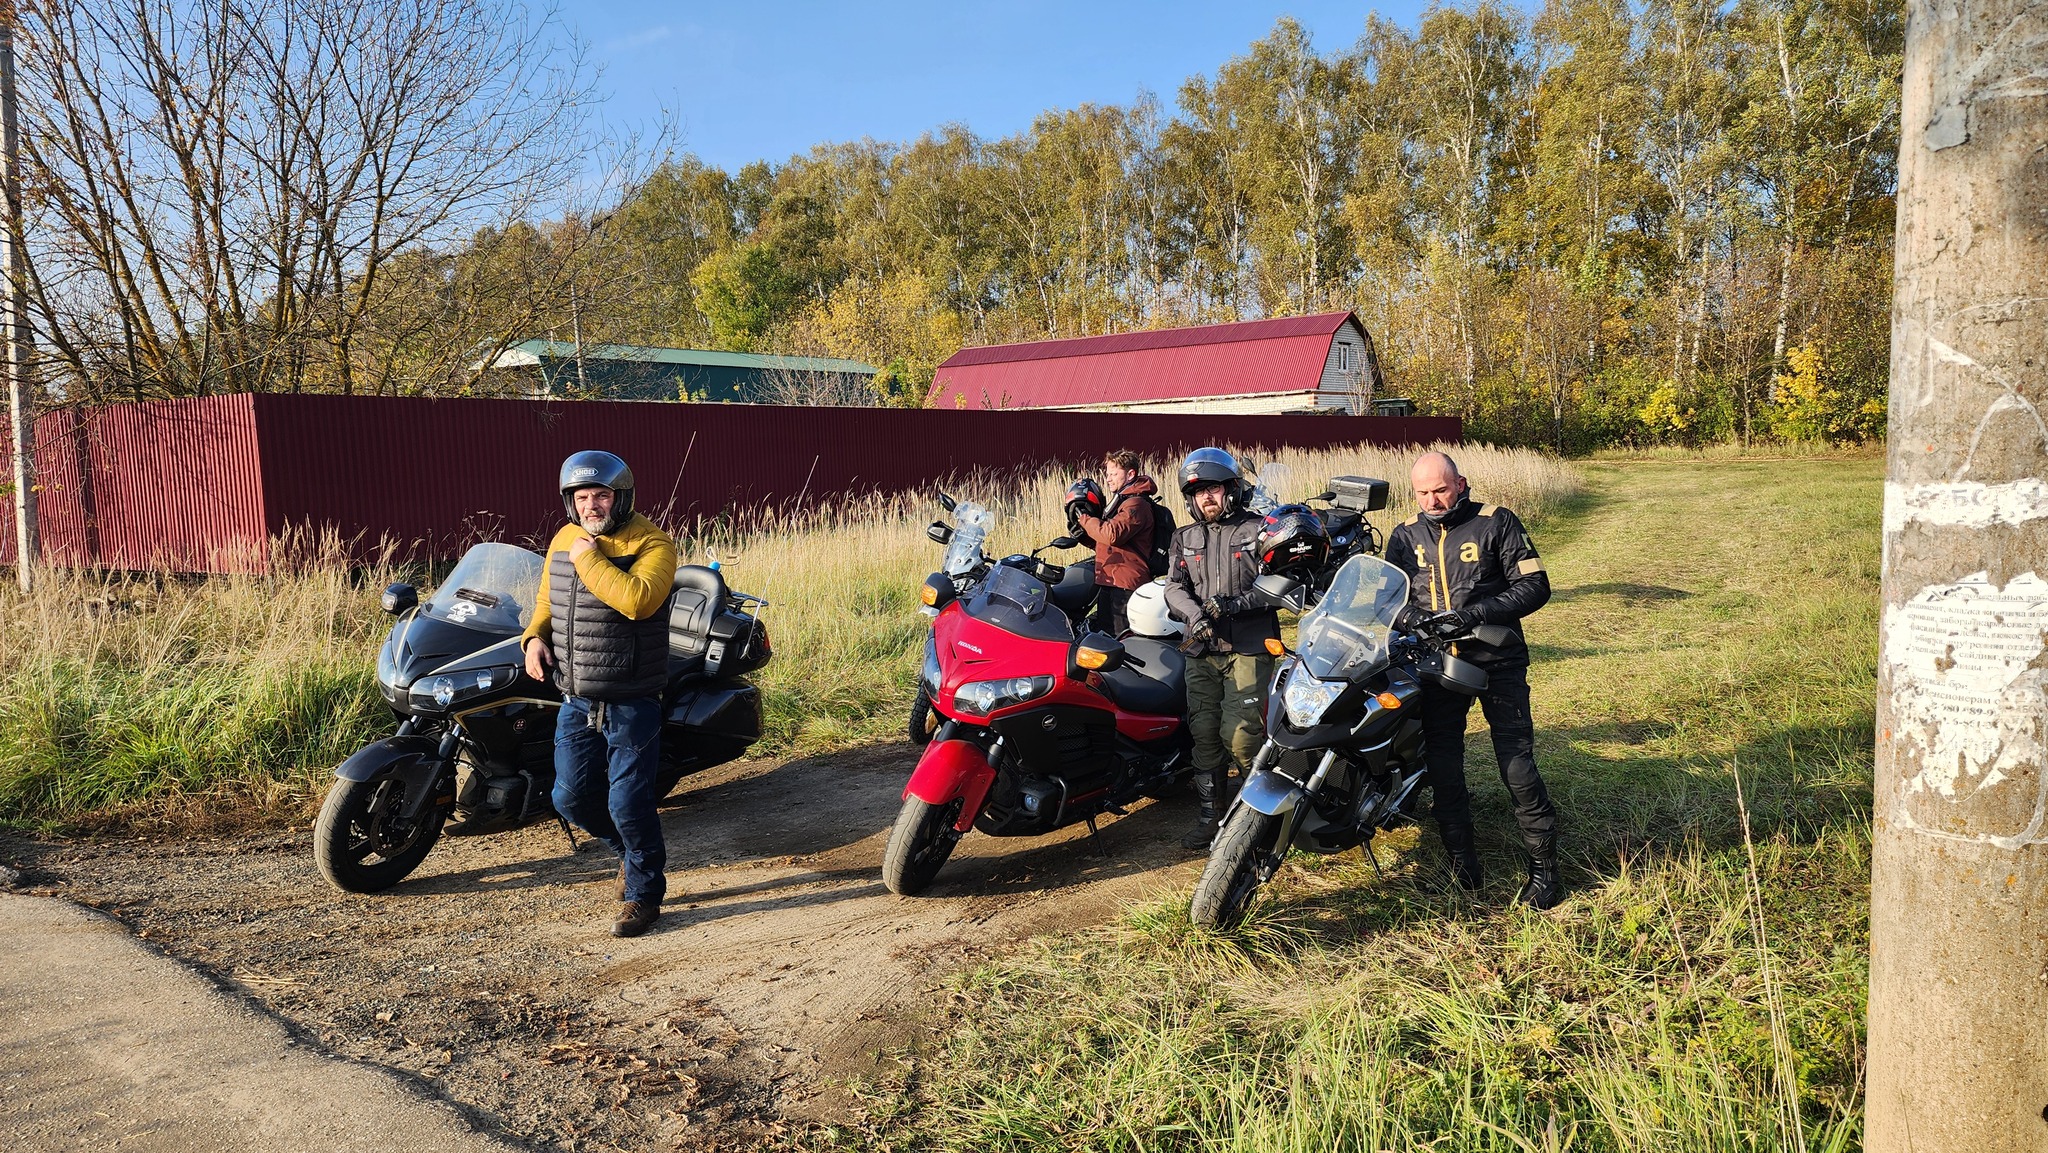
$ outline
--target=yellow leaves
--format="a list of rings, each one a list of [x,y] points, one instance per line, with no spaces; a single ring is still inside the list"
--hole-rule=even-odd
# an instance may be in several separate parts
[[[1686,398],[1675,381],[1661,380],[1637,414],[1640,421],[1653,432],[1659,434],[1681,433],[1691,427],[1698,417],[1697,409],[1685,403]]]
[[[1822,345],[1808,343],[1789,350],[1785,360],[1790,371],[1773,376],[1774,431],[1790,440],[1858,440],[1881,431],[1886,413],[1886,401],[1882,395],[1860,398],[1843,386],[1842,370],[1831,361]]]

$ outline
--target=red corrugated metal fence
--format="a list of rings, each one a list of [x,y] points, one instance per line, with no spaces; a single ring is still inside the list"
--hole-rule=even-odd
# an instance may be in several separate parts
[[[479,538],[527,539],[546,533],[562,520],[553,485],[560,460],[573,451],[597,447],[621,454],[635,470],[641,507],[674,522],[740,508],[783,507],[857,493],[912,489],[954,472],[1096,457],[1111,448],[1130,447],[1155,458],[1206,443],[1309,448],[1356,444],[1396,445],[1459,439],[1460,423],[1452,418],[1384,418],[810,408],[737,405],[260,395],[169,402],[49,415],[37,424],[38,464],[46,483],[42,519],[46,555],[59,562],[215,571],[261,565],[267,538],[302,525],[334,529],[367,545],[388,537],[415,554],[445,555]]]

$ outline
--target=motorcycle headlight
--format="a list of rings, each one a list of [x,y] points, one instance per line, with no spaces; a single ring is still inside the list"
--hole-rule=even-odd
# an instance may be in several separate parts
[[[1297,668],[1288,677],[1282,691],[1283,706],[1289,723],[1298,728],[1305,729],[1314,726],[1343,691],[1344,684],[1322,681]]]
[[[388,637],[379,650],[376,668],[377,679],[382,684],[394,689],[402,689],[407,687],[398,683],[398,672],[392,642]]]
[[[509,685],[517,677],[519,670],[512,665],[434,675],[423,678],[412,686],[410,695],[411,703],[418,708],[432,707],[446,709],[458,701],[491,692]]]
[[[1007,678],[967,683],[957,689],[954,698],[955,710],[971,715],[984,716],[998,709],[1026,701],[1050,692],[1055,685],[1055,678],[1049,675]]]

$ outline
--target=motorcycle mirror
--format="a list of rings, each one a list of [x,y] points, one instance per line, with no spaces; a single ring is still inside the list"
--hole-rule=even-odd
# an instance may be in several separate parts
[[[381,604],[384,611],[393,615],[400,615],[416,607],[418,603],[417,589],[409,583],[399,582],[387,586],[382,595]]]
[[[1470,631],[1473,638],[1483,644],[1497,648],[1511,645],[1515,637],[1513,631],[1505,626],[1493,625],[1477,625]]]
[[[1283,608],[1300,613],[1305,605],[1306,588],[1302,583],[1277,574],[1265,574],[1256,579],[1252,589],[1253,594],[1266,603],[1268,607]]]
[[[953,529],[942,521],[934,521],[928,526],[926,531],[928,538],[935,542],[943,545],[949,543],[953,535]]]
[[[1062,536],[1054,538],[1050,543],[1050,547],[1062,549],[1068,549],[1078,547],[1079,542],[1073,536]]]
[[[942,491],[937,491],[937,496],[940,503],[946,511],[951,512],[955,510],[957,506],[957,501],[952,497]]]

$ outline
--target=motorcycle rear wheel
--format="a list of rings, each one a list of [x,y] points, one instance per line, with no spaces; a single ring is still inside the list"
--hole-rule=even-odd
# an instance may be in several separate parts
[[[365,781],[337,780],[328,793],[314,827],[314,856],[321,875],[337,888],[354,893],[376,893],[397,884],[423,861],[440,836],[446,812],[437,809],[424,814],[419,824],[401,832],[393,831],[389,823],[405,801],[405,785],[394,777],[384,776]]]
[[[921,686],[918,690],[911,709],[907,729],[908,740],[915,746],[922,747],[929,744],[944,718],[934,709],[926,689]]]
[[[1206,865],[1194,891],[1189,914],[1192,924],[1212,929],[1231,929],[1241,922],[1261,882],[1259,872],[1280,817],[1266,815],[1247,807],[1240,807],[1217,833]]]
[[[898,896],[918,895],[928,887],[950,855],[961,835],[952,827],[958,820],[965,801],[961,797],[938,806],[913,796],[905,799],[886,846],[882,870],[885,887]]]

